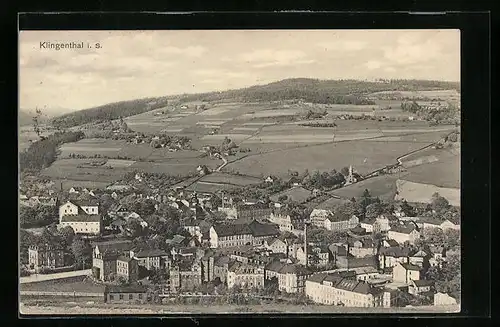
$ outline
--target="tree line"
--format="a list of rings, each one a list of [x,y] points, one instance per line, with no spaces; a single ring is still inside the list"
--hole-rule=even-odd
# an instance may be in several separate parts
[[[57,132],[45,138],[32,143],[30,145],[27,149],[20,153],[20,167],[21,171],[33,170],[38,171],[51,165],[56,159],[59,146],[65,143],[78,141],[84,138],[84,133],[80,131],[76,132]]]
[[[124,101],[112,103],[92,108],[82,110],[70,113],[54,118],[51,122],[54,127],[61,128],[66,128],[94,122],[98,120],[112,120],[135,115],[163,107],[167,105],[168,101],[164,96],[159,98],[151,98],[139,99],[128,101]]]

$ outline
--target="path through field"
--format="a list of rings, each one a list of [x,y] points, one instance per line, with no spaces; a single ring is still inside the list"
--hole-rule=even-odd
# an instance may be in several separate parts
[[[26,283],[38,282],[52,280],[67,278],[72,277],[83,276],[87,276],[91,275],[92,271],[91,269],[87,269],[85,270],[81,270],[65,272],[49,274],[36,274],[24,277],[20,277],[20,282],[21,284]]]

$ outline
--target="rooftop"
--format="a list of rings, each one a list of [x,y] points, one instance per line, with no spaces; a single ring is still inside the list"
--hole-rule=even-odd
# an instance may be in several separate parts
[[[167,254],[165,251],[158,249],[146,249],[148,250],[143,250],[134,255],[136,256],[134,257],[141,258],[154,257],[163,256],[167,256]]]
[[[422,268],[416,265],[415,265],[408,263],[401,263],[401,265],[404,269],[409,270],[418,271],[422,270]]]
[[[61,218],[61,222],[100,222],[101,220],[101,216],[99,215],[77,214],[79,215],[70,215],[62,216]]]

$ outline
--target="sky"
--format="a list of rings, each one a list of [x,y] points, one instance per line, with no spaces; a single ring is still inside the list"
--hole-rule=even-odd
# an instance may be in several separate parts
[[[268,83],[282,79],[299,77],[322,79],[365,79],[386,78],[460,81],[460,30],[212,30],[164,30],[160,31],[19,31],[19,94],[20,108],[31,109],[36,107],[60,113],[78,110],[113,102],[147,97],[226,90]],[[85,49],[42,49],[39,42],[72,42],[84,42]],[[100,43],[101,48],[87,48],[87,43],[91,44]]]

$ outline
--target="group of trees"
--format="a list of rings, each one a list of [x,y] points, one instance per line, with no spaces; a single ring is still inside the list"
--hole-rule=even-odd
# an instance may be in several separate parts
[[[316,112],[312,110],[307,110],[309,111],[305,114],[304,119],[308,120],[309,119],[320,119],[327,115],[327,111],[325,110],[322,112]]]
[[[441,267],[437,266],[431,267],[427,270],[426,274],[426,278],[435,281],[435,288],[437,292],[446,293],[455,298],[458,302],[460,301],[461,285],[461,260],[459,254],[454,254],[446,256],[446,261],[442,263]]]
[[[31,228],[40,227],[48,225],[57,221],[58,214],[55,206],[42,205],[38,205],[33,207],[32,206],[20,206],[19,216],[20,228]]]
[[[342,173],[338,172],[334,169],[330,172],[323,172],[315,171],[312,175],[308,175],[303,178],[302,183],[306,187],[320,189],[326,189],[335,187],[340,186],[345,182],[345,177]]]
[[[167,97],[160,97],[158,98],[149,98],[118,102],[78,111],[59,116],[52,120],[52,125],[56,127],[61,127],[66,128],[94,122],[100,120],[112,120],[139,114],[166,106],[168,102]]]
[[[57,132],[45,138],[33,143],[24,151],[20,153],[20,167],[21,171],[32,170],[38,171],[47,167],[55,161],[59,146],[65,143],[71,142],[75,142],[84,138],[84,133],[79,131],[77,132]]]

